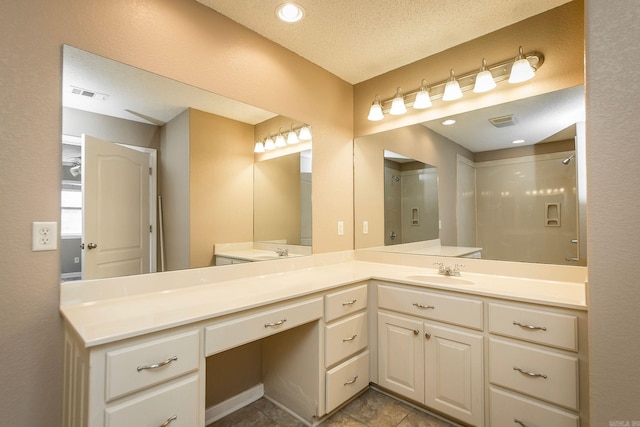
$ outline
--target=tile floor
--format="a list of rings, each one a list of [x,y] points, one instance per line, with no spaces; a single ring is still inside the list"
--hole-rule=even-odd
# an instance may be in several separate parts
[[[414,408],[373,389],[369,389],[321,424],[321,427],[453,427],[457,425],[449,423]],[[285,411],[263,398],[209,425],[208,427],[253,426],[260,427],[301,427],[305,425]]]

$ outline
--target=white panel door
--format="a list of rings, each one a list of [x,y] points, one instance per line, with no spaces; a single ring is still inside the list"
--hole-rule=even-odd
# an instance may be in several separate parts
[[[475,426],[483,425],[484,416],[483,389],[483,337],[477,334],[463,332],[449,328],[424,323],[425,359],[425,401],[426,405]]]
[[[422,402],[424,398],[424,380],[423,347],[421,332],[423,323],[404,317],[396,316],[384,313],[378,313],[378,368],[379,384],[388,389],[418,402]]]
[[[87,135],[83,135],[82,156],[83,222],[83,279],[92,279],[146,273],[150,271],[150,261],[149,168],[149,154],[124,147],[117,144],[103,141]]]

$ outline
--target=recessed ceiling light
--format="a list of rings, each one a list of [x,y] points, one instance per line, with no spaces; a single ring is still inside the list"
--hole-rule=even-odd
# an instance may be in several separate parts
[[[292,23],[300,21],[304,15],[304,9],[300,6],[294,3],[285,3],[278,6],[276,10],[276,16],[281,20],[285,22]]]
[[[511,142],[514,144],[520,144],[525,142],[525,140],[523,139],[518,139]]]
[[[442,124],[446,126],[448,126],[452,125],[456,123],[456,120],[452,119],[448,119],[442,122]]]

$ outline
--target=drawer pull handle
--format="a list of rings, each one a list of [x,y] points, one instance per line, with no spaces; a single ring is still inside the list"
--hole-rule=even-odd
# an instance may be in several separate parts
[[[431,305],[425,305],[418,303],[413,303],[413,306],[416,306],[417,308],[424,309],[435,309],[435,307]]]
[[[525,375],[533,377],[540,377],[546,379],[547,379],[547,375],[546,374],[542,374],[531,372],[525,371],[520,368],[516,366],[514,366],[513,369],[514,370],[519,372]]]
[[[352,336],[348,338],[345,338],[341,341],[346,342],[353,341],[357,336],[357,334],[356,334],[352,335]]]
[[[518,424],[523,427],[526,427],[526,424],[521,421],[517,419],[514,419],[514,423]]]
[[[419,335],[420,332],[417,330],[413,330],[414,335]]]
[[[173,356],[161,362],[154,364],[142,366],[137,366],[137,371],[139,372],[143,370],[152,370],[160,368],[165,366],[173,362],[178,360],[178,356]]]
[[[352,299],[354,300],[343,302],[342,304],[343,306],[352,305],[356,303],[357,301],[357,299]]]
[[[431,333],[427,332],[425,334],[425,338],[430,339],[431,337]]]
[[[173,416],[169,418],[163,423],[158,427],[166,427],[175,420],[177,419],[177,415],[173,415]]]
[[[357,375],[355,376],[354,376],[352,380],[345,382],[344,385],[345,386],[353,384],[357,381],[358,377]]]
[[[520,326],[520,327],[532,330],[540,330],[545,331],[548,329],[545,327],[537,326],[525,324],[520,323],[516,321],[513,321],[513,325]]]
[[[276,322],[265,323],[264,326],[265,328],[270,327],[278,326],[281,325],[287,321],[286,319],[282,319]]]

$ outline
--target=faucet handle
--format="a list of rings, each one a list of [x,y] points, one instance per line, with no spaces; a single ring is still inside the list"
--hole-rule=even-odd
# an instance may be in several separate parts
[[[460,271],[463,266],[464,268],[464,264],[455,264],[454,270],[454,274],[459,276],[460,275]]]

